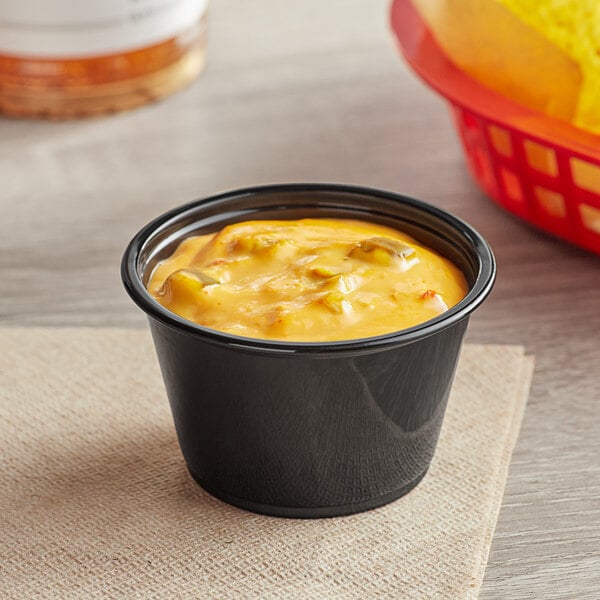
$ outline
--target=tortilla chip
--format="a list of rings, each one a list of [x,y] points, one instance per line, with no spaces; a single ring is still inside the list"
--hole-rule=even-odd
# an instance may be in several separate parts
[[[498,0],[526,23],[563,51],[566,55],[580,66],[583,78],[573,123],[581,128],[600,133],[600,2],[596,0]]]
[[[455,64],[486,86],[528,107],[568,121],[574,121],[579,115],[578,101],[583,79],[581,70],[577,62],[543,34],[496,0],[412,0],[440,45]],[[520,0],[500,0],[512,3],[517,4]]]

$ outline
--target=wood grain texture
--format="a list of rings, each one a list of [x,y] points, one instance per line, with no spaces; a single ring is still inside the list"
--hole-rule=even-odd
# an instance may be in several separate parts
[[[200,80],[189,89],[158,104],[109,118],[67,124],[0,120],[0,278],[0,324],[144,326],[144,318],[124,294],[119,279],[119,258],[129,238],[148,220],[168,208],[206,194],[243,185],[288,181],[342,181],[382,187],[421,197],[464,217],[487,237],[498,256],[499,278],[493,295],[473,317],[467,339],[472,342],[524,344],[537,358],[533,388],[513,462],[481,596],[485,599],[566,598],[597,598],[600,582],[600,416],[597,405],[600,382],[600,267],[599,259],[528,228],[484,198],[466,172],[461,151],[443,102],[411,75],[398,56],[387,26],[388,2],[381,0],[307,0],[296,4],[265,0],[249,3],[215,0],[210,11],[209,66]]]

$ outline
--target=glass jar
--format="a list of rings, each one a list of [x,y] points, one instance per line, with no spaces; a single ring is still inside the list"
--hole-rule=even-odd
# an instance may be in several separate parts
[[[55,0],[49,4],[46,0],[0,0],[0,112],[13,116],[45,118],[75,118],[121,111],[142,105],[174,92],[191,82],[203,68],[205,60],[205,28],[206,0]]]

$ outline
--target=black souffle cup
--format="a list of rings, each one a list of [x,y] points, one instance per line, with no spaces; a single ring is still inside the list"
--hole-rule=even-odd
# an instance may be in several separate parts
[[[286,184],[240,189],[194,202],[165,213],[142,229],[129,244],[122,261],[122,278],[127,291],[137,305],[147,313],[182,452],[192,477],[207,491],[226,502],[251,511],[276,516],[304,518],[340,516],[381,506],[409,492],[424,477],[433,456],[469,315],[489,294],[495,278],[495,262],[489,246],[471,226],[437,208],[399,194],[360,187],[328,184]],[[240,337],[198,326],[165,309],[147,293],[145,286],[153,269],[187,236],[217,231],[230,223],[258,219],[296,219],[305,217],[351,218],[372,221],[402,230],[453,261],[464,273],[471,287],[465,299],[443,314],[415,327],[369,338],[329,342],[289,342]]]

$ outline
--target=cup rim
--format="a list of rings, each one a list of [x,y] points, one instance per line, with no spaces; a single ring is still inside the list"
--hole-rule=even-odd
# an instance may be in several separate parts
[[[496,274],[496,262],[490,246],[474,228],[461,219],[442,209],[412,197],[389,191],[370,187],[332,183],[285,183],[263,185],[234,189],[198,199],[165,212],[151,221],[135,234],[125,250],[121,263],[121,276],[124,287],[131,298],[148,316],[171,328],[200,337],[211,343],[247,351],[283,355],[324,355],[379,351],[405,345],[430,336],[457,323],[470,315],[486,298],[494,285]],[[424,213],[428,213],[444,222],[465,239],[478,260],[478,272],[469,291],[461,301],[439,316],[409,328],[376,336],[336,341],[313,341],[307,342],[276,340],[240,336],[216,330],[194,323],[166,309],[148,293],[138,272],[138,262],[142,251],[153,235],[190,211],[244,196],[258,196],[278,192],[342,193],[396,201]]]

